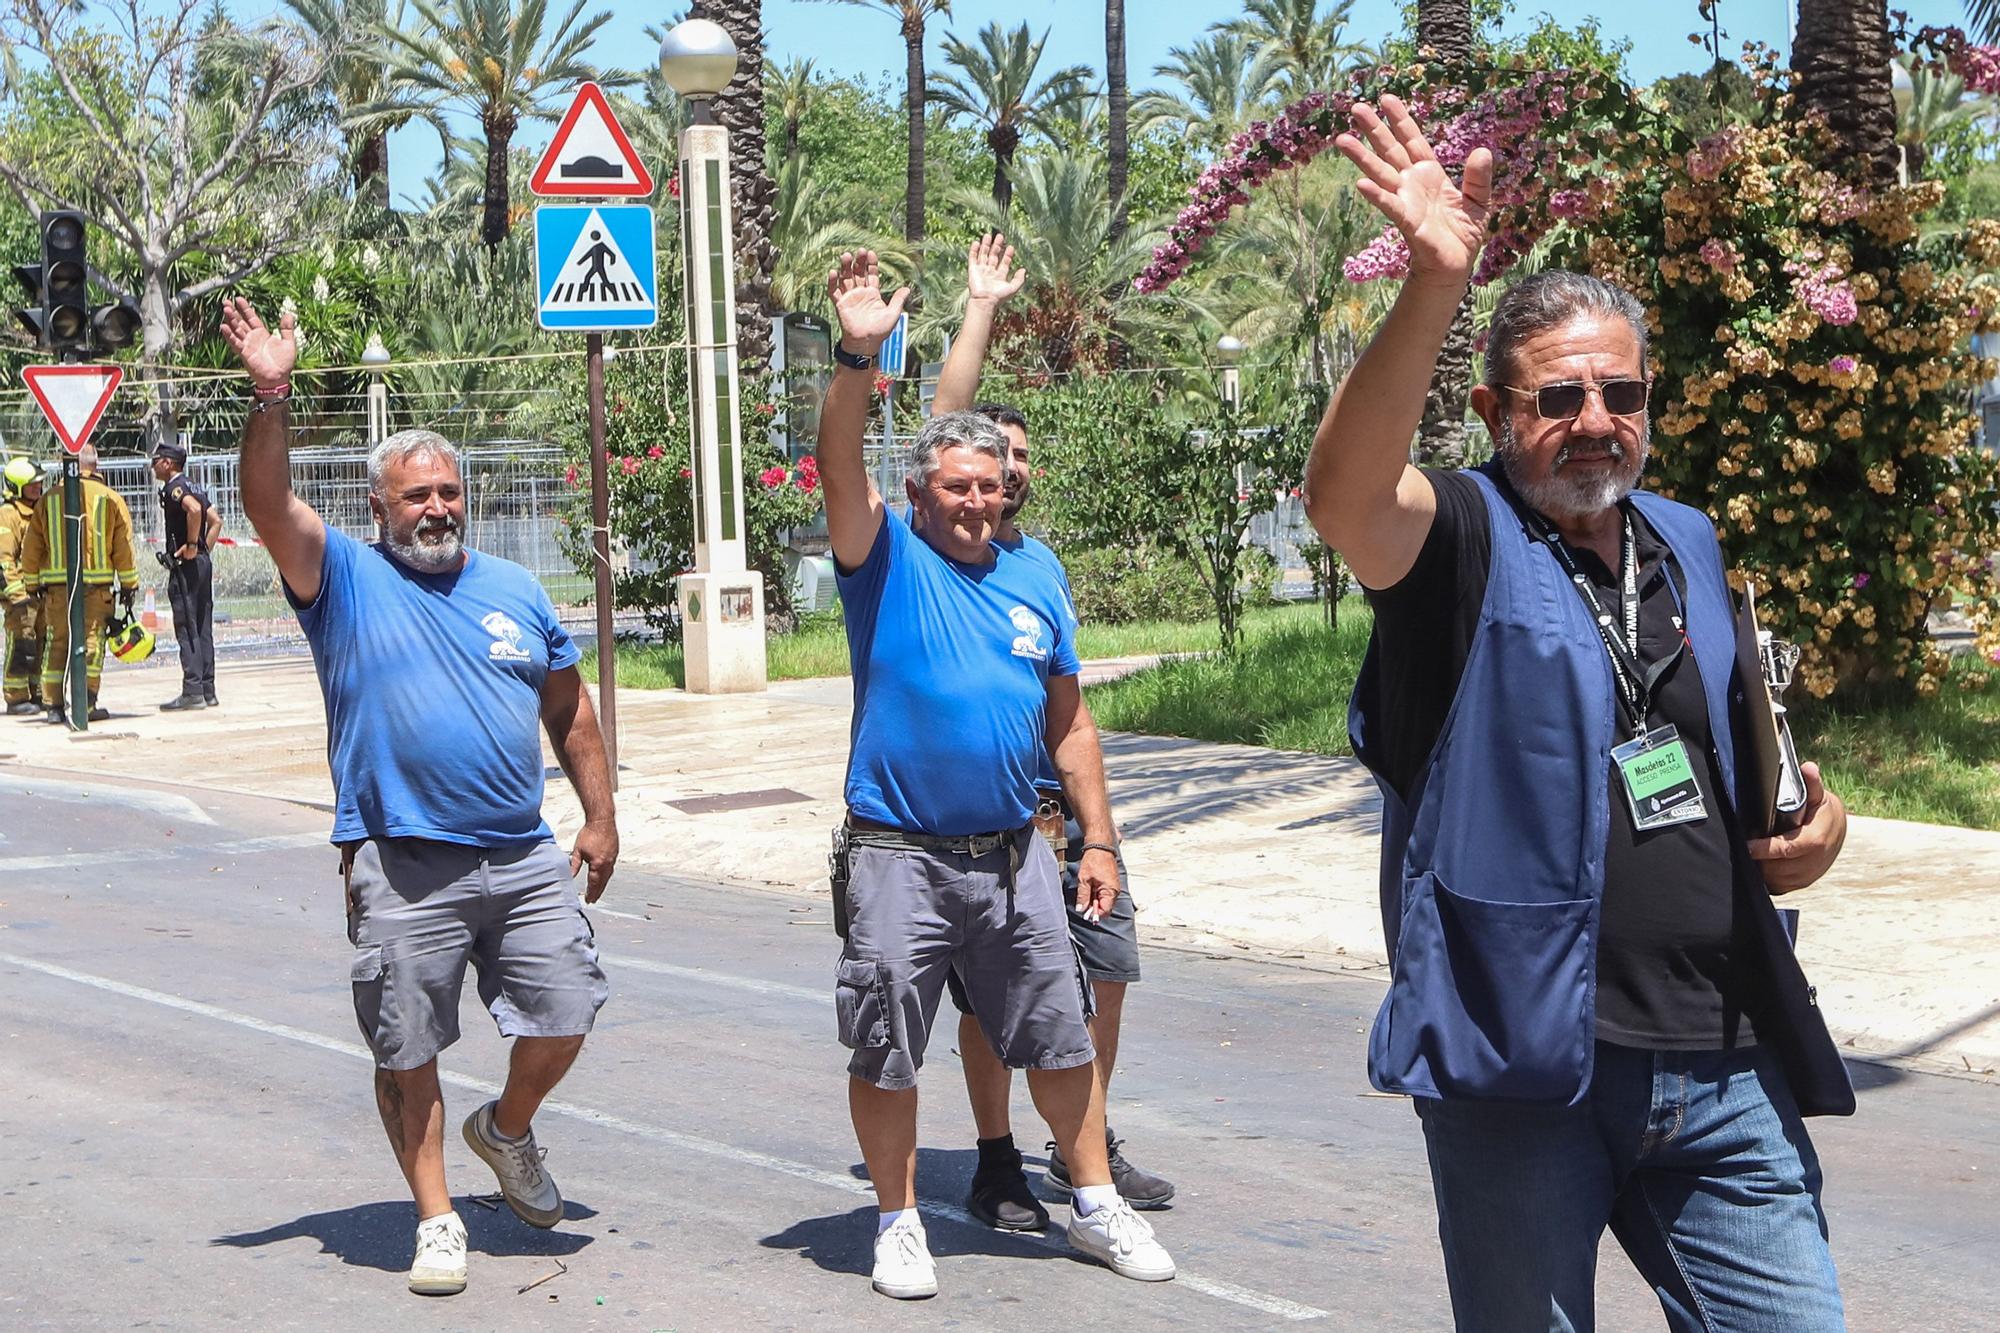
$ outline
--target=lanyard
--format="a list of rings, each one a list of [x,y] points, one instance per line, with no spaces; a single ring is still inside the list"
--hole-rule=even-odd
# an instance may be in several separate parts
[[[1639,592],[1636,541],[1630,513],[1623,512],[1622,586],[1623,636],[1614,630],[1614,617],[1606,611],[1594,587],[1559,534],[1536,512],[1527,510],[1534,528],[1557,558],[1590,611],[1612,664],[1614,679],[1636,735],[1644,733],[1653,691],[1686,649],[1685,634],[1676,639],[1672,651],[1647,668],[1639,657]]]

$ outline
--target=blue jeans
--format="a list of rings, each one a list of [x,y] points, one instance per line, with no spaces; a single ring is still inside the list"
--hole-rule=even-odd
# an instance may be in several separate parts
[[[1591,1091],[1577,1107],[1418,1098],[1439,1214],[1439,1229],[1457,1328],[1467,1333],[1585,1333],[1594,1328],[1595,1268],[1599,1241],[1607,1226],[1658,1296],[1671,1329],[1711,1333],[1833,1333],[1846,1327],[1822,1209],[1820,1166],[1774,1054],[1761,1047],[1735,1051],[1653,1052],[1598,1043]]]

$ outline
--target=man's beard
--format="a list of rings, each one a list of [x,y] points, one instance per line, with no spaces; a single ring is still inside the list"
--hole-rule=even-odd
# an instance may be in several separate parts
[[[457,565],[464,552],[462,524],[454,517],[448,516],[442,519],[423,519],[412,529],[407,540],[398,540],[393,533],[385,534],[385,541],[394,557],[406,566],[418,572],[431,574],[449,571]]]
[[[1533,509],[1551,519],[1572,520],[1592,516],[1616,505],[1635,488],[1649,454],[1650,422],[1643,423],[1636,449],[1629,450],[1615,438],[1590,439],[1573,437],[1558,450],[1544,479],[1530,480],[1521,474],[1517,436],[1510,418],[1501,423],[1494,450],[1511,485]],[[1608,451],[1615,465],[1608,470],[1563,476],[1563,466],[1575,453]]]

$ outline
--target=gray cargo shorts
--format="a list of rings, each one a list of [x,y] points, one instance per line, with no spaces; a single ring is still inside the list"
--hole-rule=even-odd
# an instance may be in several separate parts
[[[343,848],[353,995],[357,1021],[379,1067],[398,1071],[422,1067],[459,1038],[459,995],[468,961],[477,969],[479,994],[504,1037],[574,1037],[588,1032],[609,991],[565,854],[553,841],[515,847],[483,848],[412,838],[361,841]]]
[[[971,1007],[997,1057],[1008,1067],[1056,1070],[1089,1064],[1095,1056],[1086,1020],[1093,1010],[1089,986],[1068,929],[1056,862],[1045,841],[1028,826],[1012,836],[1012,853],[1019,865],[1010,875],[1008,847],[981,856],[898,847],[856,846],[850,851],[849,930],[837,967],[836,1002],[839,1039],[854,1052],[847,1067],[851,1075],[886,1091],[914,1088],[947,977],[955,968],[964,981]]]

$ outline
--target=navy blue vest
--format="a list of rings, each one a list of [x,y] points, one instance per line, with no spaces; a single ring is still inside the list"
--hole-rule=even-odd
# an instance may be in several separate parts
[[[1469,472],[1484,494],[1492,532],[1487,589],[1460,683],[1435,747],[1405,799],[1377,775],[1384,800],[1380,897],[1392,982],[1370,1036],[1369,1073],[1376,1088],[1415,1096],[1576,1103],[1589,1091],[1594,1062],[1596,952],[1606,844],[1615,684],[1597,626],[1549,548],[1527,530],[1491,465]],[[1734,821],[1736,767],[1731,703],[1740,703],[1735,618],[1713,527],[1706,514],[1641,491],[1631,501],[1672,552],[1685,576],[1689,639],[1700,668],[1724,791],[1716,794],[1719,816]],[[1777,1043],[1805,1113],[1851,1113],[1852,1089],[1755,868],[1737,891],[1749,895],[1772,1010],[1751,1015],[1761,1039]],[[1387,720],[1369,715],[1375,692],[1357,688],[1349,718],[1356,749]]]

